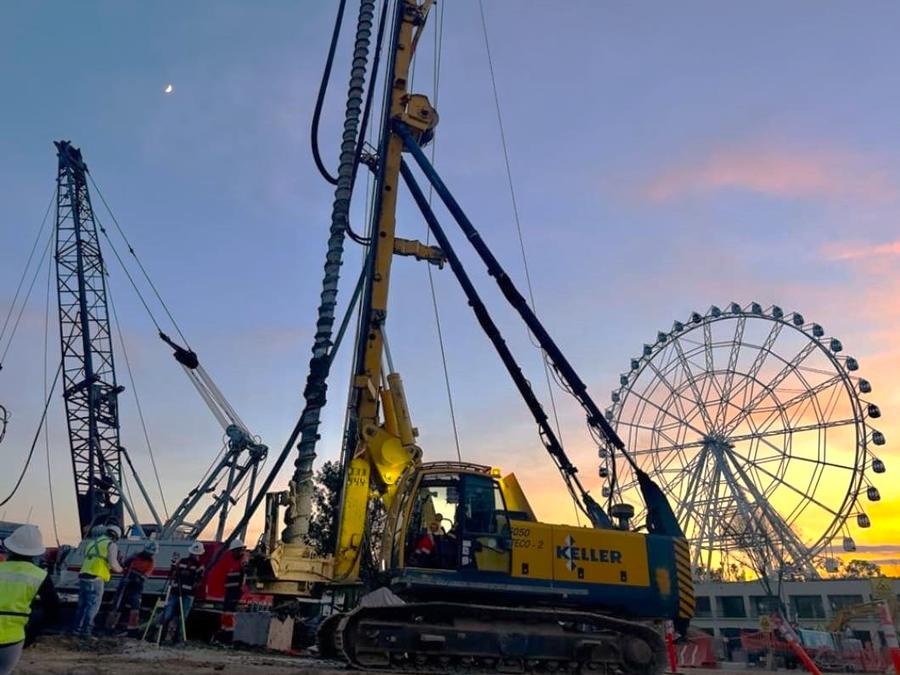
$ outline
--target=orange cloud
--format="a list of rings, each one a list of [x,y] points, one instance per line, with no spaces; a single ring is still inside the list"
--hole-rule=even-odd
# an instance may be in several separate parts
[[[836,261],[853,260],[890,256],[900,256],[900,240],[881,244],[855,244],[847,242],[835,242],[824,245],[821,250],[822,255],[827,259]]]
[[[641,192],[645,198],[655,201],[664,201],[692,194],[724,190],[742,190],[782,198],[800,198],[823,197],[831,199],[854,198],[880,202],[893,201],[897,196],[897,189],[889,180],[884,170],[873,166],[871,161],[855,153],[838,150],[818,150],[806,151],[768,145],[759,146],[747,144],[723,147],[695,160],[667,169],[645,184]]]

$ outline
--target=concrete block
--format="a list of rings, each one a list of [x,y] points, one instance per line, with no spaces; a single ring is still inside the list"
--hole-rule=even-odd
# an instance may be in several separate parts
[[[290,651],[292,644],[294,621],[290,616],[282,620],[270,612],[239,612],[235,616],[234,642],[285,652]]]

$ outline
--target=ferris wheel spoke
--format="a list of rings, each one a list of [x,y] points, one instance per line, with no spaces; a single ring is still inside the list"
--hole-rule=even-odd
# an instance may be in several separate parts
[[[780,406],[775,409],[760,423],[760,427],[765,428],[777,419],[781,411],[788,411],[800,404],[810,401],[821,393],[832,387],[843,382],[843,376],[838,374],[826,380],[803,391],[803,392],[784,402]]]
[[[811,431],[817,431],[823,428],[830,428],[849,425],[858,423],[855,417],[827,422],[819,422],[801,426],[777,429],[728,437],[729,442],[733,443],[776,436],[791,435]]]
[[[699,401],[691,401],[691,399],[686,397],[673,386],[663,372],[650,361],[647,366],[656,374],[658,380],[670,393],[670,399],[679,410],[681,420],[687,420],[695,418],[696,414],[689,417],[686,412],[684,406],[680,401],[686,401],[689,403],[694,403],[694,410],[698,407],[702,408]]]
[[[706,368],[706,373],[713,373],[715,370],[714,364],[713,343],[711,326],[710,322],[703,322],[703,334],[704,338],[703,343]]]
[[[690,424],[689,424],[675,414],[639,393],[635,391],[631,391],[630,394],[635,396],[646,404],[654,408],[665,415],[687,426],[692,430],[701,436],[705,436],[705,432]]]
[[[819,343],[810,341],[794,356],[770,382],[764,385],[762,391],[757,393],[751,400],[750,403],[743,407],[740,413],[730,421],[724,431],[726,435],[738,426],[750,413],[770,392],[774,392],[778,385],[786,379],[816,348]]]
[[[766,468],[758,465],[760,464],[736,452],[732,448],[731,452],[734,456],[743,460],[754,466],[758,470],[800,496],[836,517],[840,517],[839,514],[830,507],[787,482],[782,478],[773,473]]]
[[[712,429],[712,421],[706,408],[705,402],[697,385],[696,379],[693,374],[689,362],[681,345],[680,340],[676,338],[673,343],[681,368],[693,394],[697,406],[703,418],[704,424],[707,430]]]
[[[660,452],[665,452],[680,449],[678,448],[686,449],[698,447],[702,447],[705,442],[701,440],[682,443],[673,443],[672,445],[655,447],[649,447],[639,450],[633,450],[629,453],[635,457],[643,455],[654,454]]]
[[[805,457],[798,455],[792,455],[790,459],[816,464],[821,466],[851,471],[856,471],[857,467],[845,465],[809,457]],[[756,464],[765,463],[770,463],[775,461],[779,461],[780,458],[776,457],[771,457],[767,458],[754,460]]]
[[[743,375],[743,379],[737,390],[732,392],[731,398],[736,398],[740,393],[746,406],[748,388],[751,396],[753,392],[753,385],[768,356],[772,353],[772,347],[780,334],[783,324],[775,320],[765,340],[761,346],[753,345],[753,348],[757,349],[757,353],[749,369]]]
[[[735,373],[742,343],[743,335],[746,323],[746,319],[743,315],[737,318],[728,364],[725,374],[725,379],[722,390],[722,397],[717,410],[715,426],[718,428],[722,428],[725,422],[725,418],[727,409],[727,402],[731,400],[731,392]]]

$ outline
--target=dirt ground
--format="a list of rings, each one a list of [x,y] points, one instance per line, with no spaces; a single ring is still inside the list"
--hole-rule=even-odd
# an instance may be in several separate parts
[[[34,646],[26,650],[15,672],[22,675],[170,675],[188,674],[201,675],[366,675],[365,671],[350,671],[341,663],[321,660],[306,656],[292,656],[209,647],[195,644],[185,647],[160,647],[136,640],[116,638],[101,638],[86,642],[71,637],[45,636]],[[686,675],[775,675],[769,671],[734,668],[734,664],[722,664],[723,668],[712,670],[687,668],[680,671]],[[788,672],[803,675],[801,671],[781,671],[782,675]]]
[[[194,645],[186,647],[160,647],[135,640],[116,638],[101,638],[87,642],[68,637],[45,636],[35,645],[25,651],[15,672],[24,675],[173,675],[183,673],[202,675],[298,675],[348,675],[343,664],[299,656],[276,655]]]

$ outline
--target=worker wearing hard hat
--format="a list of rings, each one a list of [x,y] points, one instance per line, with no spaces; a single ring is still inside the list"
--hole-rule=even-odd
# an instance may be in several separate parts
[[[169,581],[170,585],[169,597],[163,615],[163,635],[167,635],[170,629],[171,624],[175,624],[173,642],[177,643],[186,638],[186,622],[194,601],[195,593],[203,582],[205,570],[199,558],[205,553],[205,547],[201,542],[195,541],[188,550],[189,555],[176,563],[172,568]]]
[[[11,673],[20,658],[26,639],[26,627],[31,616],[33,603],[36,599],[48,609],[54,610],[60,602],[47,571],[34,564],[34,558],[43,555],[45,551],[39,527],[32,525],[22,525],[2,542],[8,553],[7,559],[0,563],[0,675]]]
[[[220,631],[219,637],[226,643],[231,643],[233,635],[235,622],[235,613],[243,593],[243,589],[246,577],[246,570],[248,559],[247,549],[243,541],[239,538],[235,538],[229,546],[228,552],[223,558],[220,564],[225,567],[223,609],[221,616]]]
[[[148,541],[140,551],[126,559],[124,563],[125,571],[113,603],[113,609],[109,614],[107,625],[110,629],[123,631],[127,634],[136,635],[139,627],[139,617],[143,592],[146,580],[152,573],[155,567],[155,557],[158,551],[158,544],[154,541]]]
[[[83,541],[84,558],[79,575],[79,584],[78,605],[76,610],[74,632],[87,638],[92,634],[94,620],[100,608],[106,583],[110,580],[112,573],[122,574],[123,570],[118,559],[118,548],[116,543],[122,533],[121,529],[114,523],[93,528],[94,537]]]

